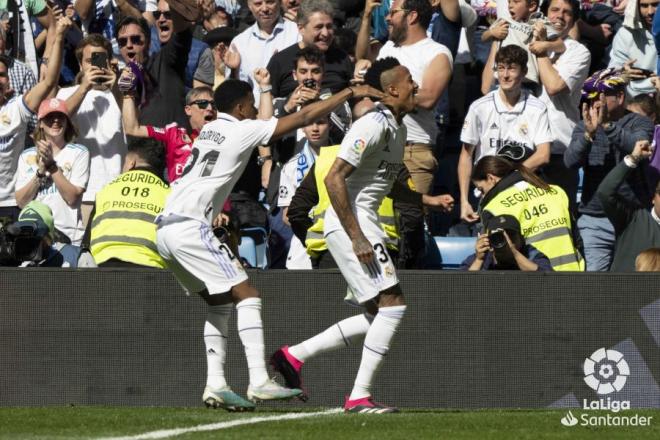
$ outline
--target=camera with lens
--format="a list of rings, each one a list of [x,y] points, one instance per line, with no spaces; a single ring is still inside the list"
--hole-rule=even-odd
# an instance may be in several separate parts
[[[499,249],[503,248],[507,245],[507,241],[504,233],[504,229],[498,228],[489,233],[488,237],[490,245],[493,249]]]
[[[22,221],[6,225],[0,225],[0,266],[17,266],[23,262],[32,261],[37,262],[43,260],[43,248],[42,243],[43,239],[48,233],[48,229],[33,222]]]

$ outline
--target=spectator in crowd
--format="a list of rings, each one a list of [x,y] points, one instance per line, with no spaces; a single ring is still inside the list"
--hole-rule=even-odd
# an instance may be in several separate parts
[[[527,244],[521,234],[520,225],[515,217],[508,215],[499,215],[491,218],[486,226],[486,231],[478,236],[475,246],[475,253],[467,257],[461,265],[461,269],[470,271],[497,270],[542,271],[553,271],[552,267],[547,257],[532,246]]]
[[[16,173],[19,157],[25,145],[26,132],[28,124],[32,116],[38,109],[41,103],[57,84],[61,66],[62,52],[62,45],[65,33],[71,25],[71,21],[64,16],[58,20],[55,31],[51,54],[53,62],[48,65],[44,79],[39,82],[25,94],[7,98],[10,85],[8,74],[9,67],[6,63],[6,58],[0,58],[0,118],[2,122],[0,126],[0,217],[9,217],[12,221],[16,219],[20,210],[16,203],[15,194]]]
[[[90,158],[88,149],[84,146],[73,142],[76,135],[76,130],[71,121],[65,102],[57,98],[42,101],[38,113],[38,127],[34,135],[36,146],[25,150],[19,158],[16,187],[16,202],[21,208],[36,199],[48,205],[53,214],[55,227],[64,237],[61,241],[79,246],[82,240],[84,229],[80,207],[82,195],[86,188],[89,177]]]
[[[660,248],[656,247],[657,248],[650,248],[640,253],[635,260],[635,271],[642,272],[660,272]]]
[[[8,55],[4,55],[7,53],[7,34],[4,27],[0,26],[0,55],[6,59],[5,63],[8,67],[8,72],[11,90],[15,94],[20,95],[24,94],[36,85],[37,81],[33,72],[28,65]]]
[[[548,52],[548,46],[544,43],[548,40],[545,26],[540,22],[535,24],[533,40],[529,45],[529,50],[536,58],[539,70],[539,76],[542,87],[540,98],[547,106],[550,126],[554,141],[551,147],[550,163],[543,168],[545,179],[550,183],[559,185],[566,193],[571,204],[571,212],[575,212],[575,204],[578,182],[578,170],[568,170],[564,164],[563,155],[570,142],[571,134],[580,116],[578,107],[581,87],[588,74],[590,63],[590,52],[582,45],[568,36],[579,15],[579,3],[575,0],[548,0],[542,4],[541,10],[551,23],[566,47],[562,54]]]
[[[469,223],[479,219],[473,210],[469,200],[470,179],[473,165],[485,156],[497,154],[500,149],[516,146],[521,152],[525,167],[533,171],[545,165],[549,161],[551,144],[553,140],[548,120],[548,112],[545,104],[522,87],[527,67],[527,51],[516,45],[509,45],[501,48],[495,57],[496,69],[499,79],[499,87],[471,105],[465,120],[461,135],[463,146],[459,160],[458,173],[461,198],[461,219]]]
[[[477,163],[473,171],[472,178],[474,184],[483,195],[480,205],[480,214],[483,224],[487,225],[491,217],[501,215],[510,215],[517,219],[526,243],[533,246],[548,257],[554,271],[584,271],[584,261],[575,245],[574,236],[574,226],[571,220],[567,195],[560,187],[548,184],[522,165],[499,156],[485,156]]]
[[[97,191],[120,174],[123,158],[126,153],[126,143],[122,125],[119,102],[114,94],[119,94],[115,86],[116,76],[112,62],[112,47],[109,41],[98,34],[90,34],[79,43],[75,52],[80,68],[77,85],[61,89],[57,94],[58,98],[66,100],[66,106],[70,113],[72,121],[78,131],[78,142],[89,150],[91,160],[87,188],[83,195],[81,209],[84,228],[88,223]],[[99,60],[104,67],[93,65],[92,59]]]
[[[20,256],[20,267],[64,267],[68,268],[87,267],[95,267],[94,263],[87,253],[83,252],[79,246],[58,242],[56,238],[56,232],[52,213],[49,206],[39,201],[35,200],[27,204],[20,213],[17,222],[13,225],[18,228],[29,227],[34,231],[34,238],[40,238],[39,244],[28,252],[24,248],[25,255]]]
[[[651,73],[656,71],[658,56],[651,31],[654,17],[659,0],[629,0],[625,11],[624,24],[614,36],[611,49],[609,67],[622,68],[627,65],[645,70]],[[626,90],[630,98],[642,93],[652,93],[656,90],[646,74],[636,78],[629,82]]]
[[[101,34],[103,37],[112,42],[113,47],[117,47],[116,33],[114,34],[115,27],[123,17],[132,17],[139,20],[142,16],[142,11],[137,7],[135,2],[127,0],[112,1],[100,0],[75,0],[73,5],[77,14],[80,18],[82,23],[82,30],[85,35],[94,34]]]
[[[285,224],[290,225],[287,216],[287,211],[293,197],[304,178],[311,170],[322,149],[330,145],[329,140],[330,123],[329,116],[325,115],[302,128],[305,135],[303,148],[282,166],[279,181],[279,195],[277,204],[282,210],[282,214]],[[291,240],[286,262],[286,269],[312,269],[312,263],[303,242],[294,236]]]
[[[9,94],[23,95],[36,85],[37,81],[35,75],[30,67],[26,64],[8,55],[4,55],[7,53],[7,34],[4,27],[0,25],[0,57],[5,58],[5,63],[8,67],[8,71],[10,86]],[[28,135],[32,134],[36,125],[36,115],[33,115],[28,125],[27,130]],[[32,139],[26,137],[26,145],[32,145]]]
[[[149,56],[150,33],[147,22],[143,18],[137,19],[131,16],[123,18],[116,27],[116,33],[121,55],[125,63],[133,62],[141,66],[141,71],[143,79],[141,86],[146,88],[145,102],[141,102],[140,109],[140,123],[158,126],[162,126],[174,121],[181,126],[188,128],[188,121],[184,112],[185,84],[185,71],[192,42],[191,22],[186,21],[177,11],[171,9],[173,34],[167,42],[155,56]]]
[[[214,29],[208,32],[204,40],[209,47],[202,53],[196,70],[194,74],[193,87],[207,86],[214,90],[225,80],[226,74],[226,67],[224,63],[225,54],[229,47],[232,41],[238,34],[236,30],[229,27],[226,26]]]
[[[289,96],[274,99],[273,105],[274,109],[274,115],[278,118],[299,110],[303,106],[318,99],[324,99],[332,94],[331,90],[322,88],[325,73],[324,54],[313,45],[302,49],[297,53],[293,73],[297,86]],[[329,135],[332,143],[340,143],[345,133],[350,126],[352,118],[350,105],[346,102],[331,113],[330,118],[331,123]],[[286,162],[295,151],[296,154],[299,150],[294,143],[302,137],[302,133],[292,133],[291,139],[285,138],[277,145],[274,161]]]
[[[53,25],[56,21],[50,8],[47,1],[41,0],[36,0],[20,2],[4,0],[0,0],[0,11],[6,11],[10,14],[9,23],[5,30],[14,36],[13,41],[10,37],[10,42],[11,56],[24,61],[36,70],[37,55],[34,50],[40,50],[45,42],[46,46],[44,52],[46,60],[51,49],[49,40],[46,42],[43,37],[35,39],[33,38],[31,21],[35,20],[44,31],[45,34],[54,29]],[[15,48],[11,43],[13,42],[18,46]],[[34,69],[32,73],[38,73]],[[52,37],[47,39],[52,41]]]
[[[165,162],[169,183],[173,182],[182,175],[184,167],[192,149],[192,144],[205,124],[218,118],[215,104],[213,100],[213,92],[209,87],[203,86],[191,90],[187,93],[185,109],[192,130],[189,132],[183,127],[174,122],[163,127],[155,127],[151,125],[139,125],[137,115],[136,96],[132,94],[126,94],[123,99],[122,112],[122,117],[125,133],[130,136],[154,139],[163,143],[165,148]]]
[[[296,24],[297,16],[297,12],[299,8],[301,3],[304,0],[282,0],[281,6],[282,8],[282,14],[284,18]]]
[[[437,129],[434,112],[437,103],[449,83],[452,71],[453,59],[450,50],[425,35],[432,16],[432,10],[428,0],[394,0],[386,20],[391,29],[388,41],[379,52],[378,59],[394,57],[403,65],[408,66],[414,81],[420,86],[415,96],[416,104],[416,111],[405,116],[404,120],[407,130],[407,137],[404,155],[404,163],[409,171],[417,191],[423,194],[430,194],[433,182],[433,175],[438,166],[434,153],[434,146],[437,135]]]
[[[597,189],[608,172],[628,154],[632,152],[637,141],[644,140],[650,141],[653,137],[654,123],[646,117],[633,112],[628,112],[625,107],[625,91],[626,81],[620,76],[620,72],[610,68],[593,74],[585,83],[583,87],[584,102],[582,110],[583,120],[576,125],[569,146],[564,155],[566,166],[572,169],[584,168],[583,187],[579,211],[578,227],[583,241],[585,257],[588,271],[607,271],[611,264],[615,249],[615,229],[608,219],[599,198],[595,197]],[[647,187],[647,164],[641,164],[636,169],[627,174],[625,181],[618,188],[618,192],[621,197],[641,206],[648,206],[651,199],[651,190]]]
[[[604,211],[614,227],[616,238],[616,245],[611,270],[615,272],[630,271],[635,270],[635,260],[642,251],[651,247],[660,247],[660,183],[656,186],[652,202],[654,206],[650,209],[643,207],[624,198],[619,193],[619,188],[629,173],[651,157],[652,152],[648,141],[638,141],[631,153],[615,166],[603,180],[598,188],[597,195],[601,202]]]
[[[626,99],[626,107],[627,111],[636,113],[646,117],[652,121],[656,122],[656,105],[654,96],[647,94],[640,94],[630,99]]]
[[[331,4],[326,0],[304,0],[298,9],[297,23],[301,39],[297,44],[292,45],[273,56],[268,64],[274,97],[287,97],[299,86],[293,75],[298,52],[301,48],[314,46],[324,54],[324,75],[321,87],[335,93],[348,86],[353,74],[353,66],[348,55],[334,45],[334,26],[333,22],[334,10]]]
[[[486,94],[490,91],[495,79],[494,70],[490,68],[495,64],[494,58],[500,48],[510,45],[517,45],[528,52],[528,61],[524,81],[525,85],[537,96],[541,93],[537,60],[531,53],[527,45],[533,37],[534,24],[539,21],[545,27],[548,34],[554,36],[555,32],[549,22],[543,17],[538,17],[537,9],[539,5],[537,0],[508,0],[508,16],[499,18],[481,37],[483,41],[493,40],[490,53],[482,75],[482,93]],[[565,47],[561,39],[552,39],[548,41],[540,42],[539,45],[546,45],[545,51],[560,53],[564,51]]]
[[[297,26],[292,22],[282,17],[279,0],[247,0],[248,7],[256,20],[255,24],[245,30],[233,40],[229,51],[225,59],[225,63],[229,68],[237,70],[239,79],[246,81],[252,85],[256,102],[259,97],[258,85],[253,76],[254,69],[266,67],[271,59],[276,53],[281,52],[298,41],[299,37]]]
[[[163,150],[155,140],[133,138],[129,144],[129,148],[123,168],[123,173],[97,193],[95,208],[91,225],[91,252],[97,264],[101,267],[146,267],[165,268],[165,264],[157,249],[155,217],[162,212],[170,187],[161,179],[164,165]]]

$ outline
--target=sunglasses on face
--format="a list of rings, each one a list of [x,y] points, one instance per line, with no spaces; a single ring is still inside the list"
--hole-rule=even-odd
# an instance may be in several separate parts
[[[163,11],[157,10],[152,12],[153,16],[155,20],[159,20],[162,14],[165,20],[169,20],[172,19],[172,16],[170,11]]]
[[[212,109],[216,109],[215,103],[213,101],[209,100],[196,100],[192,102],[188,105],[197,105],[200,109],[204,110],[210,105]]]
[[[117,38],[117,40],[119,47],[125,47],[128,43],[128,42],[130,38],[130,42],[134,45],[143,45],[144,43],[142,37],[139,35],[130,35],[132,36],[125,37],[121,37]]]

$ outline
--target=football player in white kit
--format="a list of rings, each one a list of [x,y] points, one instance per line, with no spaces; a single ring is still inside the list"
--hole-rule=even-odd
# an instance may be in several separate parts
[[[362,359],[353,389],[344,406],[345,412],[370,413],[395,413],[397,409],[373,401],[370,388],[376,371],[389,349],[391,341],[404,314],[406,307],[393,262],[385,249],[384,234],[379,224],[377,211],[384,197],[388,194],[399,171],[403,166],[403,154],[407,131],[402,122],[404,115],[415,109],[415,95],[418,88],[409,71],[394,58],[389,57],[375,61],[365,76],[366,83],[385,91],[385,97],[368,113],[355,122],[343,140],[338,156],[325,180],[332,206],[326,211],[324,231],[328,247],[348,284],[352,300],[366,308],[366,313],[342,320],[314,337],[293,346],[280,348],[271,358],[272,367],[282,374],[288,386],[302,387],[300,372],[304,362],[323,352],[347,346],[351,341],[364,337]]]
[[[327,114],[351,97],[382,96],[381,92],[368,86],[349,87],[324,101],[309,105],[298,112],[279,119],[258,120],[252,88],[246,81],[226,80],[215,90],[214,98],[219,112],[218,120],[206,124],[196,139],[182,176],[174,182],[162,214],[158,217],[157,244],[159,252],[186,292],[200,294],[209,306],[204,332],[207,355],[208,374],[203,400],[208,407],[239,411],[253,410],[255,401],[286,399],[299,395],[301,390],[282,387],[268,377],[264,357],[264,343],[259,292],[248,282],[246,273],[239,260],[226,245],[218,240],[212,232],[212,219],[216,218],[235,183],[239,179],[254,148],[267,144]],[[234,304],[237,310],[238,332],[246,354],[250,383],[247,392],[248,401],[232,391],[225,380],[224,369],[228,323]],[[261,86],[261,108],[271,102],[268,71],[264,69],[256,69],[255,77]]]

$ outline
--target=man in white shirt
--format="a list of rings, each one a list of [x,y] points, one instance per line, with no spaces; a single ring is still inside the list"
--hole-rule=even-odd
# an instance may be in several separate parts
[[[157,244],[159,253],[187,292],[200,294],[209,306],[204,335],[207,351],[208,375],[203,400],[207,406],[235,411],[254,410],[254,405],[233,392],[228,386],[224,376],[224,365],[229,318],[235,303],[239,334],[245,350],[250,380],[247,396],[251,401],[286,399],[299,395],[302,390],[284,388],[268,377],[264,359],[264,343],[259,292],[248,283],[247,276],[239,260],[228,247],[214,236],[211,227],[234,185],[241,175],[254,149],[278,139],[287,133],[320,118],[351,97],[380,96],[381,92],[366,86],[348,88],[328,99],[305,107],[300,111],[279,119],[258,120],[251,85],[241,80],[227,80],[216,89],[214,97],[219,113],[219,119],[206,124],[197,137],[182,176],[174,182],[163,212],[157,219]],[[253,75],[260,84],[261,95],[259,116],[264,117],[272,100],[267,69],[257,69]]]
[[[283,18],[281,13],[279,0],[248,0],[247,5],[256,21],[252,26],[246,29],[232,40],[230,52],[226,61],[228,68],[238,69],[238,78],[251,84],[256,101],[258,102],[259,96],[258,84],[252,76],[255,69],[267,66],[272,56],[278,52],[298,42],[300,38],[297,25],[293,22]]]
[[[418,88],[409,71],[394,58],[390,57],[376,61],[365,75],[366,82],[384,90],[387,94],[374,110],[364,115],[354,123],[342,143],[337,157],[324,181],[332,204],[325,214],[324,233],[328,248],[349,286],[351,301],[366,308],[366,313],[344,319],[316,336],[290,347],[284,346],[273,354],[270,361],[273,368],[284,376],[288,386],[301,386],[301,369],[304,363],[318,354],[347,346],[352,341],[364,337],[362,359],[353,390],[346,400],[344,408],[346,412],[363,413],[391,413],[399,410],[372,401],[371,387],[375,373],[389,349],[391,341],[406,310],[405,302],[392,261],[386,250],[383,231],[379,224],[377,211],[383,199],[390,191],[398,173],[404,167],[402,159],[406,136],[406,127],[403,123],[403,116],[415,109],[415,94]]]
[[[534,40],[529,45],[530,52],[536,56],[543,93],[538,97],[547,105],[550,126],[554,139],[551,149],[550,163],[544,167],[543,172],[548,183],[557,184],[567,193],[572,212],[576,210],[575,204],[578,181],[577,170],[566,169],[562,157],[570,142],[572,132],[580,117],[579,106],[582,85],[587,77],[591,58],[589,50],[568,35],[579,15],[579,3],[575,0],[551,0],[543,3],[541,9],[563,41],[566,49],[562,54],[546,52],[544,43],[547,38],[545,27],[539,22],[535,25]]]
[[[120,106],[113,93],[116,76],[109,64],[103,69],[92,64],[92,58],[100,55],[112,60],[112,47],[109,41],[99,34],[90,34],[77,45],[76,53],[81,72],[80,84],[60,89],[57,94],[58,98],[65,99],[73,122],[78,131],[77,142],[87,147],[90,156],[89,179],[86,190],[83,195],[81,209],[83,228],[85,228],[92,210],[97,192],[121,173],[123,159],[127,150],[125,137],[122,126]]]
[[[449,49],[427,37],[426,32],[432,16],[432,9],[428,0],[394,0],[386,18],[390,32],[390,39],[379,52],[378,58],[393,57],[409,69],[414,81],[419,85],[419,90],[415,97],[417,107],[415,112],[405,116],[404,121],[408,132],[405,149],[404,162],[410,173],[417,192],[424,194],[430,194],[433,182],[433,175],[438,165],[433,153],[437,132],[434,110],[451,77],[453,62],[453,58]]]
[[[26,129],[29,122],[43,100],[57,84],[62,62],[62,46],[66,32],[71,27],[71,21],[65,17],[57,21],[51,55],[52,61],[48,66],[45,78],[26,93],[7,100],[6,94],[10,88],[8,72],[9,66],[0,58],[0,217],[7,217],[12,221],[16,219],[20,211],[16,204],[15,193],[16,173],[19,157],[25,146]]]
[[[523,164],[534,171],[549,161],[551,144],[554,139],[550,130],[546,105],[528,91],[521,88],[525,77],[528,63],[526,50],[518,46],[511,45],[500,48],[495,57],[496,68],[499,79],[499,88],[471,104],[465,119],[461,135],[463,146],[459,159],[458,174],[461,203],[461,219],[468,222],[479,220],[468,199],[473,164],[484,156],[495,155],[504,146],[512,146],[522,147],[526,157]]]

